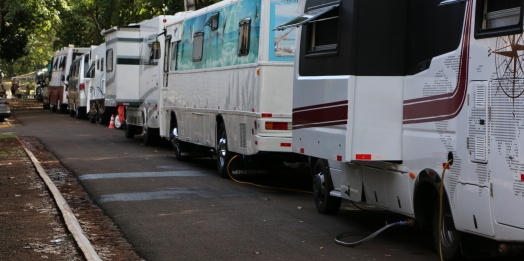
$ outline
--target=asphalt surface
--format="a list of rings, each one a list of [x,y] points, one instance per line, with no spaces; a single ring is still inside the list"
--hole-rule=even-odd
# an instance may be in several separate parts
[[[355,236],[347,237],[347,241],[357,241],[364,237],[361,233],[370,233],[385,225],[385,212],[377,209],[359,210],[346,201],[337,215],[329,216],[317,213],[311,194],[251,186],[220,178],[216,171],[216,162],[210,159],[197,159],[190,162],[180,162],[175,159],[172,149],[166,146],[148,147],[143,145],[139,135],[134,139],[126,139],[123,132],[73,118],[66,114],[56,114],[40,109],[37,104],[35,108],[14,111],[22,126],[0,129],[0,133],[13,133],[19,136],[32,136],[39,140],[71,171],[78,177],[81,183],[94,200],[116,224],[141,257],[148,260],[347,260],[438,260],[430,233],[410,228],[392,228],[365,244],[354,248],[343,247],[334,243],[333,238],[342,232],[355,232]],[[294,174],[279,178],[271,177],[259,177],[247,180],[276,186],[310,190],[308,182],[304,182],[304,177]],[[389,215],[388,221],[397,221],[402,218]]]

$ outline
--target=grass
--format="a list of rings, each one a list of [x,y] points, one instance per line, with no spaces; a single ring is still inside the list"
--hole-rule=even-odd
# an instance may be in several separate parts
[[[14,134],[0,134],[0,139],[12,139],[16,138],[16,135]]]

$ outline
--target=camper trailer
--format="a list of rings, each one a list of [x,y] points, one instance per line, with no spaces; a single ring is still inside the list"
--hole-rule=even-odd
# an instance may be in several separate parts
[[[255,162],[267,155],[279,156],[289,161],[295,156],[291,152],[291,107],[295,37],[296,30],[292,28],[282,31],[271,31],[273,27],[300,14],[299,1],[261,0],[239,0],[235,1],[223,1],[203,9],[182,15],[173,23],[167,27],[165,35],[164,63],[162,72],[164,81],[160,88],[160,98],[158,103],[160,136],[172,141],[177,159],[186,160],[211,153],[217,158],[218,173],[225,178],[230,177],[225,167],[234,154],[244,155],[246,160]]]
[[[68,88],[69,92],[68,100],[69,110],[70,116],[80,119],[86,117],[87,99],[87,95],[86,86],[89,86],[91,81],[90,77],[88,73],[90,66],[90,53],[85,53],[79,58],[73,61],[68,75],[65,83]]]
[[[160,35],[163,33],[166,26],[173,21],[176,16],[158,16],[148,20],[139,23],[139,35],[141,42],[138,49],[139,59],[139,66],[132,67],[134,71],[138,68],[139,81],[138,94],[135,88],[131,94],[133,100],[126,101],[127,98],[122,101],[125,106],[125,137],[132,138],[137,134],[143,134],[144,144],[151,145],[158,139],[158,113],[157,102],[159,98],[159,89],[163,84],[163,79],[161,76],[161,70],[164,59],[160,54],[164,42],[158,40]]]
[[[99,115],[103,114],[102,109],[104,106],[106,87],[105,58],[106,52],[106,45],[107,44],[103,43],[98,46],[92,48],[91,53],[91,63],[90,67],[88,71],[89,77],[91,78],[90,82],[89,89],[86,100],[86,108],[87,116],[91,123],[95,123],[102,124],[102,119]]]
[[[65,113],[68,109],[68,88],[64,83],[69,72],[69,69],[73,61],[77,59],[85,53],[89,52],[90,48],[80,48],[69,45],[68,47],[64,47],[53,55],[52,60],[51,80],[48,88],[47,95],[44,95],[44,107],[50,107],[52,111],[58,111],[61,113]]]
[[[105,68],[106,72],[105,95],[104,102],[100,103],[100,107],[98,111],[100,120],[105,123],[109,122],[110,116],[115,115],[115,125],[118,129],[122,128],[125,120],[124,111],[124,106],[134,106],[138,107],[139,101],[139,71],[140,59],[139,54],[142,41],[139,35],[140,24],[120,27],[114,27],[102,32],[106,40],[106,64]]]
[[[364,203],[413,218],[418,226],[433,231],[435,245],[444,260],[456,258],[462,253],[467,256],[490,255],[522,255],[524,246],[524,144],[522,128],[524,121],[524,85],[521,58],[524,49],[523,24],[523,2],[519,0],[430,0],[426,1],[354,0],[349,1],[306,0],[302,15],[275,29],[298,28],[293,95],[293,138],[292,147],[294,152],[309,156],[317,211],[324,213],[338,212],[341,199]]]

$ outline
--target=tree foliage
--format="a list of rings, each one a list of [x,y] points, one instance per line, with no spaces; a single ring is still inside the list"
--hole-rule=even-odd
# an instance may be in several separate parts
[[[87,47],[91,45],[99,45],[105,41],[100,31],[116,26],[124,26],[146,20],[159,15],[171,15],[184,10],[184,0],[22,0],[0,0],[0,64],[0,68],[10,76],[18,75],[36,70],[45,66],[55,50],[71,44],[77,46]],[[195,0],[197,9],[204,7],[219,1],[217,0]]]

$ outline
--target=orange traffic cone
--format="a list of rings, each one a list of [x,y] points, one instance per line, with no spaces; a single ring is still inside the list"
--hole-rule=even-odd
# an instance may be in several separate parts
[[[114,115],[112,115],[110,121],[110,123],[108,128],[113,129],[115,129],[114,120]]]

